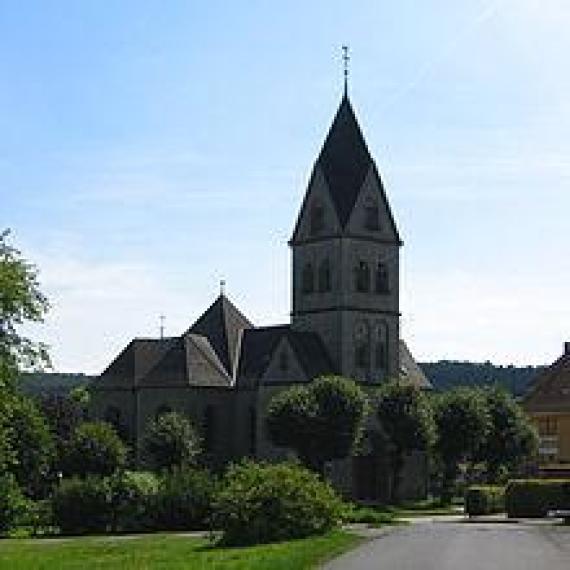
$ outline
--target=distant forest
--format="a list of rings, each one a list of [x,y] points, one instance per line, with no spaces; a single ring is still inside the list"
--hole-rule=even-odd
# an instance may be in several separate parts
[[[519,367],[511,365],[503,366],[495,365],[489,362],[479,363],[443,360],[431,363],[420,363],[421,368],[437,390],[443,391],[456,386],[481,386],[498,384],[516,396],[521,396],[527,391],[535,377],[546,367],[542,366],[529,366]]]
[[[442,391],[458,386],[479,386],[499,384],[516,396],[522,396],[527,390],[531,382],[544,367],[540,366],[536,367],[530,366],[519,367],[511,365],[505,366],[498,366],[489,362],[481,363],[454,361],[440,361],[429,363],[420,363],[421,368],[437,390]],[[75,374],[63,373],[31,373],[22,375],[21,386],[24,391],[31,394],[49,393],[64,394],[79,386],[86,386],[94,377],[79,373]]]

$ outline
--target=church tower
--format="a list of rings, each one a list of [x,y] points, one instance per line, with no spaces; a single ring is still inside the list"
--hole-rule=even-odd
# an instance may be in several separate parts
[[[399,375],[399,249],[402,244],[377,168],[369,152],[346,91],[314,167],[290,243],[293,256],[293,281],[292,326],[294,330],[315,332],[322,338],[338,373],[367,382],[376,382]]]

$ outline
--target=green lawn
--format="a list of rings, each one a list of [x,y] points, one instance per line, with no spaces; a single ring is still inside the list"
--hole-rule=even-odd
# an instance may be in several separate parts
[[[9,539],[0,541],[0,570],[89,570],[93,569],[148,570],[152,569],[243,570],[296,570],[313,568],[319,564],[357,545],[363,539],[342,531],[334,531],[325,536],[273,544],[242,548],[213,548],[206,539],[164,534],[132,537],[100,537],[57,539]]]

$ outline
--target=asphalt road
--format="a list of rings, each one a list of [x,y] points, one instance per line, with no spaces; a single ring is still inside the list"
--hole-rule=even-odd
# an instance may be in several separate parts
[[[530,524],[430,522],[412,525],[394,529],[325,566],[326,570],[520,570],[570,570],[570,527]]]

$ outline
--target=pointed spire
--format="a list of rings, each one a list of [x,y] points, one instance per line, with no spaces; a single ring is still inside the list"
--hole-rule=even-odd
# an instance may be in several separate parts
[[[331,194],[341,224],[343,228],[347,222],[365,178],[373,162],[369,152],[348,96],[345,92],[323,146],[317,162],[321,166]]]

